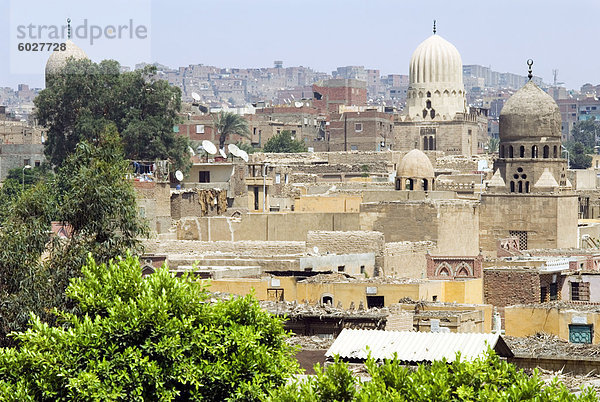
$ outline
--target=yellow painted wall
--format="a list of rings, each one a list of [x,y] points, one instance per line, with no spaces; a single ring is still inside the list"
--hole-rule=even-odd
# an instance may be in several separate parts
[[[569,340],[569,326],[573,321],[573,316],[585,317],[588,324],[592,324],[594,332],[592,340],[594,344],[600,344],[600,313],[571,310],[561,310],[554,308],[532,307],[510,306],[505,308],[505,327],[506,335],[522,337],[533,335],[538,332],[543,332],[552,334],[557,336],[564,340]]]
[[[296,212],[359,212],[362,200],[362,196],[352,195],[342,195],[330,196],[302,196],[296,198],[294,207]]]
[[[442,301],[451,302],[473,304],[483,304],[483,278],[478,278],[476,279],[458,281],[445,281],[444,284],[445,292],[443,296],[444,300]]]

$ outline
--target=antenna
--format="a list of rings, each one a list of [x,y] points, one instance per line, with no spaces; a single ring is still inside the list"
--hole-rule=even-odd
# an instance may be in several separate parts
[[[530,81],[533,77],[532,70],[533,61],[534,60],[530,59],[528,60],[527,61],[527,65],[529,66],[528,71],[528,78]]]
[[[248,162],[249,158],[247,152],[243,150],[240,149],[239,151],[239,155],[238,156],[244,160],[246,162]]]
[[[240,156],[239,151],[240,151],[239,147],[238,147],[234,144],[229,144],[228,147],[229,152],[233,155],[237,157],[239,157]]]
[[[200,95],[198,93],[194,92],[191,93],[192,98],[196,101],[200,101],[201,99]]]
[[[67,18],[67,39],[71,40],[71,19],[69,18]]]
[[[213,155],[217,153],[217,148],[211,141],[205,140],[202,141],[202,146],[205,151],[209,154]]]
[[[433,20],[433,34],[435,35],[437,31],[436,26],[436,20]]]

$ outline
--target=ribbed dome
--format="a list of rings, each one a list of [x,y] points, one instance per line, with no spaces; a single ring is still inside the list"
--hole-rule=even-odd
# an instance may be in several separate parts
[[[454,45],[444,39],[440,36],[434,34],[420,44],[414,52],[410,61],[409,74],[410,84],[427,83],[452,83],[461,86],[463,85],[462,72],[462,62],[460,54]]]
[[[500,114],[499,129],[499,134],[501,141],[510,141],[524,139],[533,139],[543,137],[552,137],[561,138],[561,116],[559,108],[553,98],[542,90],[534,82],[530,81],[507,100]]]
[[[434,170],[430,159],[421,151],[417,149],[414,149],[407,153],[402,159],[397,170],[397,177],[410,178],[434,178]]]
[[[69,39],[65,42],[66,44],[66,50],[62,51],[58,50],[54,51],[50,56],[46,64],[45,71],[46,77],[51,74],[55,74],[61,71],[65,66],[68,58],[72,57],[75,59],[87,59],[87,56],[84,51]]]

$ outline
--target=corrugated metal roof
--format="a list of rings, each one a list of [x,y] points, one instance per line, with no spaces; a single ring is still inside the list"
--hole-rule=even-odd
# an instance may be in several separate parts
[[[345,359],[367,359],[369,350],[374,359],[391,359],[396,352],[398,360],[413,362],[441,360],[454,361],[457,351],[461,351],[461,359],[472,360],[483,354],[487,349],[488,345],[503,357],[513,357],[512,353],[499,334],[467,333],[442,333],[420,332],[407,332],[376,330],[344,329],[340,334],[326,353],[327,358],[337,355]]]

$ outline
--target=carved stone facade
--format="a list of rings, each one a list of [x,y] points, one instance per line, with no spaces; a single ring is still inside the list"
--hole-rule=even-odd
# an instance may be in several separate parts
[[[471,278],[481,278],[483,270],[483,257],[479,255],[475,257],[463,256],[434,256],[427,254],[427,279],[440,279],[447,280]]]

